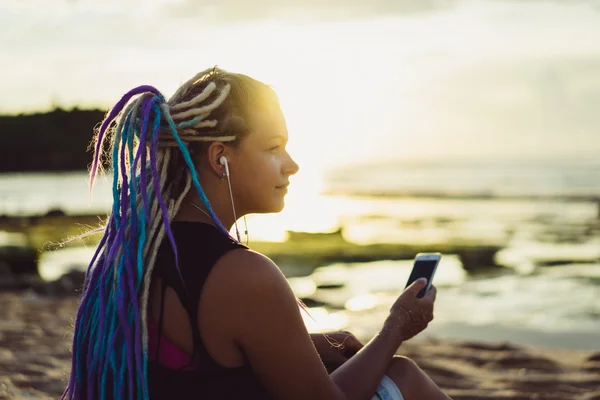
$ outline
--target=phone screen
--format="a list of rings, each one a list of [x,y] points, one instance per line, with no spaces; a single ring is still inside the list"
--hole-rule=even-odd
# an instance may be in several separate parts
[[[438,261],[436,260],[428,260],[424,261],[423,260],[415,262],[413,269],[407,283],[407,287],[420,278],[426,278],[429,283],[435,268]],[[426,293],[427,290],[430,285],[429,284],[419,292],[417,296],[418,298],[422,298]]]

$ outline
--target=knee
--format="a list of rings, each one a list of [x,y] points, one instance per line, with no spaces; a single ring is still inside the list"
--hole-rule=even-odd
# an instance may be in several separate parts
[[[405,396],[405,398],[410,398],[406,395],[413,391],[415,385],[419,384],[421,373],[420,369],[414,361],[404,356],[395,356],[390,363],[386,371],[386,375],[394,382]]]
[[[386,375],[396,382],[396,379],[401,380],[407,380],[407,378],[410,378],[419,372],[419,368],[414,361],[409,358],[402,356],[394,356],[387,369]]]

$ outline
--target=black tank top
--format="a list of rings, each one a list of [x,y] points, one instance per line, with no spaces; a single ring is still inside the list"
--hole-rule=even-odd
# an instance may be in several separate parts
[[[159,364],[157,361],[148,361],[148,381],[151,400],[172,399],[267,399],[269,396],[249,364],[236,368],[229,368],[219,365],[209,354],[203,342],[197,326],[198,305],[203,286],[211,270],[220,257],[231,250],[246,247],[234,241],[220,232],[212,225],[196,222],[175,221],[171,226],[177,249],[181,278],[176,268],[174,254],[170,241],[165,237],[158,251],[153,279],[160,278],[162,282],[162,299],[168,286],[173,288],[187,312],[192,329],[193,343],[193,353],[191,362],[196,367],[192,370],[186,369],[175,370]],[[159,341],[162,331],[162,306],[158,323]]]

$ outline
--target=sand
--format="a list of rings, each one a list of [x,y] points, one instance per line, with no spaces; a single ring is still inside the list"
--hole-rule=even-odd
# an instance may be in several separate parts
[[[509,344],[440,340],[428,340],[403,344],[398,353],[414,359],[454,400],[492,399],[543,400],[573,399],[588,400],[600,400],[600,354],[581,351],[517,347]],[[69,350],[73,321],[78,300],[74,297],[58,298],[45,298],[27,292],[13,293],[0,293],[0,399],[57,399],[64,389],[70,365],[70,355]]]

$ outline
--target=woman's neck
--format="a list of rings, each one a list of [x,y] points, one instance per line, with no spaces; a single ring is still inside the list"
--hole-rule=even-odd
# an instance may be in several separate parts
[[[196,191],[192,188],[185,197],[178,212],[174,218],[175,221],[193,221],[209,223],[214,223],[207,208]],[[205,189],[205,193],[210,203],[214,213],[222,225],[229,231],[230,231],[235,222],[231,200],[228,193],[224,196],[216,196]],[[242,216],[238,214],[238,218]]]

